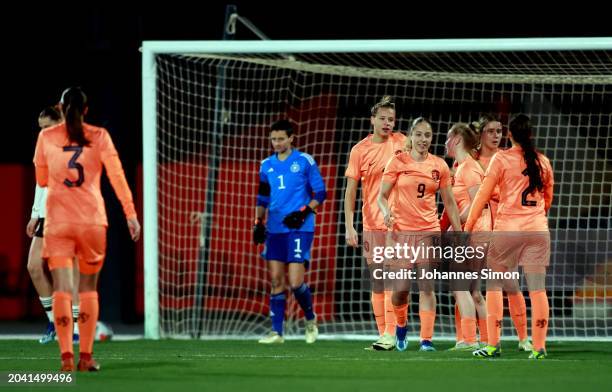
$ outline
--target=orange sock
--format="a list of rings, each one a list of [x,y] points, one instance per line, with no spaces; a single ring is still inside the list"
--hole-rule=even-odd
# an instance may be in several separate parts
[[[519,340],[523,340],[527,338],[527,322],[526,307],[525,300],[523,294],[519,290],[519,292],[508,294],[508,299],[509,311],[519,338]]]
[[[407,314],[408,304],[403,304],[405,305],[393,305],[394,312],[397,325],[397,326],[404,327],[407,325]]]
[[[55,291],[53,294],[52,308],[54,317],[54,322],[58,341],[60,350],[60,354],[73,353],[73,346],[72,342],[73,328],[72,305],[72,294],[68,292]]]
[[[384,307],[385,313],[384,318],[385,324],[385,328],[384,332],[393,336],[395,335],[396,320],[394,310],[392,303],[392,291],[384,291]]]
[[[499,344],[501,332],[503,315],[503,294],[501,290],[494,291],[486,291],[487,318],[488,345],[495,346]]]
[[[371,295],[371,300],[373,311],[378,329],[379,335],[383,334],[385,330],[385,312],[384,303],[385,297],[384,293],[380,293],[372,292]]]
[[[95,291],[90,291],[88,292],[83,292],[79,293],[80,305],[80,312],[78,317],[80,337],[80,353],[86,353],[91,354],[93,351],[93,345],[99,313],[98,293]]]
[[[455,320],[456,338],[456,342],[463,341],[462,323],[460,311],[458,305],[459,304],[455,304]]]
[[[461,318],[461,322],[463,334],[462,339],[465,343],[472,344],[476,343],[476,318]]]
[[[419,311],[420,323],[421,323],[420,334],[420,340],[427,340],[431,341],[433,336],[436,313],[435,311]]]
[[[535,291],[530,291],[529,294],[531,300],[532,324],[532,331],[533,345],[535,350],[538,351],[545,348],[545,344],[548,327],[549,315],[549,305],[547,295],[545,290],[539,290]]]
[[[489,339],[488,334],[487,319],[478,319],[478,326],[480,338],[480,342],[483,343],[488,343]]]

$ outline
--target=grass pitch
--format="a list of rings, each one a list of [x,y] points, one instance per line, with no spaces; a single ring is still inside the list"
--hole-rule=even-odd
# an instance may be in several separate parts
[[[528,353],[518,352],[515,341],[503,341],[502,357],[494,359],[474,359],[469,352],[445,352],[452,344],[439,342],[435,353],[418,353],[416,341],[411,341],[407,352],[373,352],[364,350],[367,341],[320,341],[310,346],[301,341],[287,341],[284,345],[264,346],[252,341],[186,341],[172,340],[150,341],[137,340],[97,343],[94,348],[96,357],[103,369],[98,373],[76,373],[76,385],[61,390],[84,391],[208,391],[274,392],[279,391],[386,391],[399,390],[422,391],[472,391],[476,390],[505,391],[565,391],[612,390],[612,342],[548,342],[548,359],[540,361],[527,360]],[[15,371],[57,371],[59,367],[58,344],[40,345],[37,341],[5,340],[0,342],[0,372]],[[15,390],[23,391],[29,388],[19,387]],[[1,390],[10,390],[6,385]],[[41,387],[30,388],[40,391]]]

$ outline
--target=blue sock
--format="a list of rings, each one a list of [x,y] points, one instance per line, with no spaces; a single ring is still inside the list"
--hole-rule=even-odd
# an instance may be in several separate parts
[[[302,282],[302,285],[297,288],[293,289],[293,293],[296,299],[300,305],[304,312],[306,320],[312,320],[315,316],[313,311],[312,302],[312,298],[311,293],[307,284]]]
[[[285,294],[286,293],[282,292],[277,294],[270,294],[270,315],[272,322],[272,330],[277,332],[278,334],[282,336],[283,332],[284,312],[285,314],[286,300]]]
[[[401,341],[405,340],[407,333],[407,326],[402,327],[398,326],[396,326],[396,334],[397,340]]]

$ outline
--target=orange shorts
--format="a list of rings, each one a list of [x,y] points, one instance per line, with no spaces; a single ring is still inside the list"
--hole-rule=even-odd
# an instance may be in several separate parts
[[[378,252],[376,254],[374,248],[384,248],[386,245],[388,233],[387,231],[368,231],[363,231],[363,255],[366,259],[367,265],[371,265],[376,261],[377,264],[382,262],[379,260],[374,260],[375,256],[379,259],[381,257]]]
[[[521,266],[525,272],[544,273],[550,262],[551,243],[550,240],[550,232],[492,232],[490,247],[487,257],[487,265],[494,271],[502,271],[502,272],[514,270]]]
[[[49,269],[52,270],[56,268],[72,268],[72,259],[76,256],[79,262],[79,269],[82,274],[94,274],[100,271],[104,262],[106,247],[106,227],[99,225],[79,225],[68,223],[58,223],[50,225],[45,221],[43,244],[42,257],[46,259],[58,257],[64,257],[59,261],[49,260]]]

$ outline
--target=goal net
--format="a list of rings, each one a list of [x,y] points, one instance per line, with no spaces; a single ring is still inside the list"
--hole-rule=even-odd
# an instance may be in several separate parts
[[[346,247],[343,215],[344,173],[351,147],[371,132],[369,108],[384,95],[392,95],[396,103],[396,129],[407,134],[410,119],[422,115],[431,118],[434,134],[431,153],[444,157],[445,136],[452,123],[475,121],[482,112],[495,113],[505,126],[513,113],[529,114],[535,126],[535,145],[551,159],[555,175],[555,197],[549,218],[553,242],[547,286],[551,308],[550,338],[612,338],[612,271],[610,213],[612,186],[612,43],[611,39],[587,40],[584,48],[570,40],[566,49],[557,39],[549,50],[534,50],[531,40],[500,40],[490,43],[457,40],[441,49],[432,49],[438,42],[390,41],[335,42],[335,50],[319,42],[277,43],[273,42],[189,43],[145,43],[143,64],[144,128],[146,337],[254,337],[270,330],[268,299],[269,285],[265,261],[251,239],[260,162],[273,152],[269,139],[269,124],[285,117],[297,125],[295,147],[315,157],[328,188],[328,198],[318,213],[311,266],[305,277],[311,288],[321,334],[374,338],[377,332],[370,301],[370,288],[361,251]],[[435,336],[454,336],[454,304],[449,292],[439,289]],[[302,334],[303,316],[296,301],[289,295],[285,327],[287,336]],[[413,293],[409,325],[414,337],[418,332],[418,300]],[[503,337],[515,334],[506,308]],[[357,230],[361,231],[361,212],[355,214]],[[518,44],[508,51],[507,42]]]

